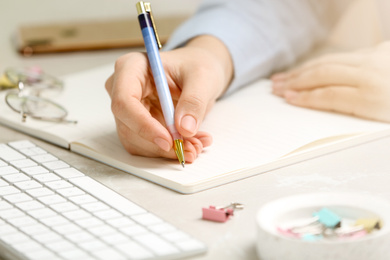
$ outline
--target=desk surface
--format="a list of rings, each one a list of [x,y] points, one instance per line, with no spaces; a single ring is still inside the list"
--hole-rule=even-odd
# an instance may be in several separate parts
[[[209,248],[208,253],[193,259],[257,259],[255,250],[256,228],[255,218],[257,210],[266,202],[284,196],[320,191],[359,191],[363,193],[376,195],[390,200],[390,168],[389,157],[390,137],[385,138],[343,150],[256,176],[190,195],[182,195],[139,178],[73,153],[61,148],[22,134],[10,129],[0,126],[0,142],[5,142],[22,139],[31,140],[82,171],[152,212],[206,243]],[[201,208],[210,205],[224,205],[234,201],[245,204],[245,209],[237,212],[234,218],[223,224],[205,221],[201,220]]]
[[[390,137],[381,139],[326,155],[256,176],[191,195],[182,195],[139,178],[70,152],[66,150],[7,128],[0,126],[0,143],[23,139],[31,140],[77,168],[164,219],[206,243],[209,249],[207,254],[193,259],[257,259],[255,250],[256,230],[255,216],[259,208],[268,201],[285,196],[318,191],[358,191],[369,194],[377,195],[390,201],[390,165],[389,161],[390,145]],[[8,39],[0,39],[1,59],[0,69],[2,70],[7,66],[24,66],[39,65],[44,69],[52,74],[60,76],[112,62],[129,50],[115,50],[46,55],[27,58],[21,57],[14,51]],[[223,224],[204,221],[201,220],[201,208],[210,205],[225,205],[234,202],[244,203],[245,209],[236,213],[234,218]],[[5,36],[11,32],[6,30]]]

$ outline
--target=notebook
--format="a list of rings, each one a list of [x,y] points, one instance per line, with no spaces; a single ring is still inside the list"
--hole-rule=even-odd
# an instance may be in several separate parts
[[[110,107],[110,99],[104,87],[105,81],[113,71],[114,65],[110,64],[64,77],[65,87],[61,94],[51,98],[67,108],[69,112],[68,119],[78,120],[78,125],[37,121],[30,118],[23,124],[19,115],[11,110],[4,102],[0,102],[0,120],[2,124],[68,149],[181,193],[193,193],[242,179],[338,150],[390,135],[390,124],[366,120],[334,113],[313,110],[292,106],[271,93],[270,81],[260,80],[218,101],[205,119],[200,129],[212,133],[214,141],[192,164],[187,164],[184,169],[177,161],[160,158],[148,158],[130,155],[122,146],[117,136],[114,119]],[[1,93],[0,99],[4,100],[5,93]]]

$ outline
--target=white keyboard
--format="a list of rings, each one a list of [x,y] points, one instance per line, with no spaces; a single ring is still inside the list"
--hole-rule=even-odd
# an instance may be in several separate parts
[[[103,259],[107,260],[126,259],[176,259],[198,254],[206,251],[205,245],[151,213],[91,178],[29,141],[22,140],[0,145],[0,256],[9,259],[31,259],[42,260],[69,259],[76,260]]]

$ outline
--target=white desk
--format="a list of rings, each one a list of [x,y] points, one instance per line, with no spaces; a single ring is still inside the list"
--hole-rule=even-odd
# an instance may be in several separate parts
[[[228,260],[257,259],[255,249],[256,230],[255,215],[260,206],[269,201],[283,196],[318,191],[357,191],[381,196],[390,201],[390,138],[386,138],[354,147],[260,175],[191,195],[182,195],[139,178],[41,141],[7,128],[0,126],[0,143],[22,139],[31,140],[77,168],[166,220],[206,243],[209,249],[207,254],[193,259],[224,259]],[[20,66],[39,65],[44,69],[52,74],[59,76],[108,63],[112,61],[129,50],[115,50],[46,55],[27,58],[19,57],[11,47],[8,38],[0,40],[0,67],[1,71],[7,66]],[[238,212],[234,218],[223,224],[210,222],[201,220],[201,208],[211,205],[224,205],[233,201],[245,204],[245,209]],[[7,37],[11,30],[6,29],[1,35]],[[6,20],[0,18],[0,24],[7,24]],[[9,4],[15,1],[5,1]]]

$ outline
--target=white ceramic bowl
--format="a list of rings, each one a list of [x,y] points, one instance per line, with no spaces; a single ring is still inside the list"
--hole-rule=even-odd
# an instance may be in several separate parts
[[[270,202],[265,205],[258,211],[257,218],[258,235],[256,244],[258,257],[262,260],[390,260],[390,202],[374,196],[357,193],[323,192],[325,193],[312,193],[293,196],[283,198]],[[379,217],[382,222],[382,228],[361,238],[344,240],[334,240],[324,239],[317,241],[306,241],[285,236],[277,231],[277,227],[289,220],[311,217],[312,213],[317,211],[324,207],[330,209],[342,217],[354,219],[361,218]]]

